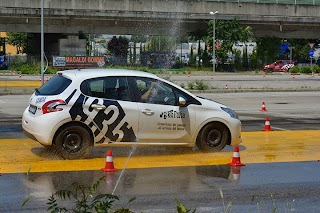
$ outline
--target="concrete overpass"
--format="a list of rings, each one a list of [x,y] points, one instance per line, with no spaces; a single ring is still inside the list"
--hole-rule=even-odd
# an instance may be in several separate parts
[[[284,38],[303,38],[314,39],[320,37],[320,5],[271,4],[255,3],[242,1],[236,2],[222,2],[202,0],[90,0],[44,0],[45,33],[75,34],[79,32],[94,34],[119,34],[126,35],[135,34],[158,35],[182,35],[187,34],[197,29],[207,29],[206,22],[214,17],[208,13],[211,11],[219,11],[217,19],[229,20],[236,17],[244,25],[252,26],[255,37],[272,36]],[[0,31],[9,32],[19,32],[40,33],[41,0],[8,0],[6,1],[0,1]]]

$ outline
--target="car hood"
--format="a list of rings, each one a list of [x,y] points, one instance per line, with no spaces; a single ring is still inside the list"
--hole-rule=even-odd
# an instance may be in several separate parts
[[[230,108],[222,104],[211,99],[201,97],[197,96],[198,99],[204,107],[214,109],[221,109],[221,107]]]

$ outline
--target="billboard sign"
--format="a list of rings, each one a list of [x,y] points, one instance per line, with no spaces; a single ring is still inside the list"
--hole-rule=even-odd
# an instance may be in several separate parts
[[[53,56],[53,67],[62,68],[99,68],[103,67],[106,63],[106,58],[103,56]]]

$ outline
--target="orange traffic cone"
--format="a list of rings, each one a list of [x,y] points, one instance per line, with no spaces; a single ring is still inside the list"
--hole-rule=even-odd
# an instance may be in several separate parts
[[[231,166],[245,166],[245,165],[241,163],[240,159],[239,148],[237,145],[234,149],[234,151],[232,161],[232,162],[228,164]]]
[[[270,121],[268,117],[267,116],[265,123],[264,130],[262,131],[272,131],[271,128]]]
[[[107,154],[106,160],[105,167],[101,169],[104,172],[114,172],[119,170],[115,168],[113,162],[112,152],[113,151],[109,150],[108,149]]]
[[[267,110],[265,106],[265,102],[262,102],[262,109],[260,111],[266,112]]]

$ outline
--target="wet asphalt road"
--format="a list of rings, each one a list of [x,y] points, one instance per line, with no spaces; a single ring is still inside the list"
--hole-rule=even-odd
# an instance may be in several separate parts
[[[214,166],[131,169],[121,170],[115,173],[109,173],[105,182],[99,188],[99,193],[113,193],[120,196],[120,202],[116,202],[114,207],[126,207],[137,212],[161,212],[166,213],[176,212],[175,198],[188,208],[196,208],[198,212],[225,212],[225,206],[232,202],[229,212],[320,212],[320,161],[308,162],[254,164],[248,164],[239,170],[233,170],[229,165]],[[266,117],[270,117],[271,125],[274,130],[320,129],[320,93],[316,92],[293,92],[287,93],[281,92],[210,94],[198,94],[204,97],[213,99],[223,103],[235,109],[243,123],[243,131],[262,131]],[[47,200],[53,191],[66,188],[70,189],[71,183],[76,181],[87,185],[94,182],[104,174],[100,171],[90,171],[43,173],[17,174],[3,174],[0,178],[0,212],[46,212],[47,206]],[[17,96],[2,96],[0,106],[0,138],[24,138],[20,124],[21,115],[29,96]],[[262,100],[266,103],[267,112],[260,112]],[[24,207],[20,205],[25,198],[30,195],[30,199]],[[138,198],[128,205],[127,201],[133,197]],[[7,109],[4,107],[13,102]]]
[[[114,203],[114,208],[126,207],[136,212],[161,212],[166,213],[175,212],[176,205],[175,200],[177,199],[188,208],[196,208],[198,212],[224,212],[224,206],[233,205],[229,208],[229,212],[310,212],[318,213],[320,208],[320,177],[319,162],[299,162],[295,163],[248,164],[235,174],[230,166],[226,165],[216,166],[186,167],[167,168],[129,169],[125,170],[117,186],[117,182],[123,170],[115,173],[107,173],[105,181],[98,187],[97,194],[110,193],[114,191],[114,195],[119,195],[120,200]],[[40,173],[20,174],[9,174],[1,176],[0,208],[1,212],[46,212],[48,198],[53,191],[72,188],[72,183],[76,182],[88,186],[104,175],[101,171],[83,171],[79,172]],[[30,199],[24,207],[19,206],[28,195]],[[60,205],[68,207],[69,203],[58,201]],[[128,204],[129,200],[135,196],[136,200]]]

